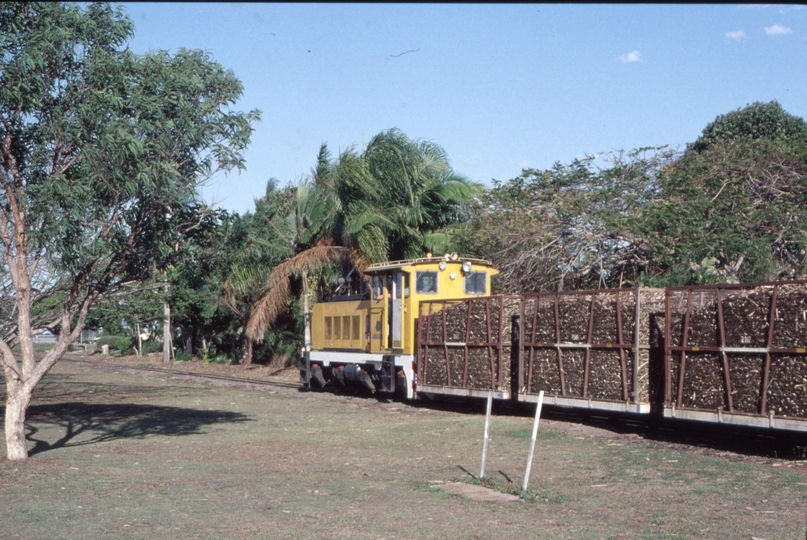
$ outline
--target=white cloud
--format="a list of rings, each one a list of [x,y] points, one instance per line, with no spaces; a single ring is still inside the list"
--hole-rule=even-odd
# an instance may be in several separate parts
[[[792,33],[792,31],[790,28],[777,24],[771,26],[765,27],[766,34],[771,35],[784,35]]]
[[[739,41],[739,40],[745,37],[745,33],[741,30],[736,30],[738,31],[731,31],[726,33],[725,36],[728,38],[734,39]]]
[[[635,50],[625,55],[620,56],[618,59],[624,63],[628,63],[640,61],[641,57],[639,50]]]

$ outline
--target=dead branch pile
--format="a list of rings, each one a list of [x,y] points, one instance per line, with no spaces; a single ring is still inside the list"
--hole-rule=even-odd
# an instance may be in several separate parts
[[[518,297],[486,297],[459,301],[438,301],[421,303],[419,319],[419,379],[421,384],[480,390],[509,390],[511,381],[512,329],[511,318],[519,313],[520,306]]]

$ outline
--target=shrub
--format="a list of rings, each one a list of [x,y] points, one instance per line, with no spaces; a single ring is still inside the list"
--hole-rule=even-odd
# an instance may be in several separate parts
[[[124,354],[131,354],[133,347],[133,341],[131,337],[124,337],[117,340],[113,348],[117,350]]]
[[[96,351],[100,351],[103,345],[107,345],[111,349],[115,349],[118,341],[121,339],[125,338],[125,336],[118,336],[111,335],[107,336],[100,336],[96,342],[95,347]]]
[[[141,350],[142,355],[145,355],[156,352],[160,352],[162,349],[162,343],[157,341],[151,340],[147,340],[142,343],[142,352]]]

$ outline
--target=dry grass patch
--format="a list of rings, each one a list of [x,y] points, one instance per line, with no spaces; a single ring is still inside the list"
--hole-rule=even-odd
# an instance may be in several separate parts
[[[550,420],[542,422],[530,486],[535,496],[532,502],[494,503],[468,501],[441,491],[438,482],[470,479],[479,469],[484,420],[481,402],[465,413],[348,396],[290,390],[255,390],[199,384],[165,375],[93,368],[84,365],[61,363],[47,376],[34,399],[28,422],[31,458],[23,463],[0,461],[0,515],[7,538],[401,538],[529,538],[568,539],[732,538],[801,539],[806,535],[807,479],[803,472],[755,463],[677,449],[637,437]],[[485,482],[501,490],[516,490],[523,477],[532,418],[498,415],[493,419]]]

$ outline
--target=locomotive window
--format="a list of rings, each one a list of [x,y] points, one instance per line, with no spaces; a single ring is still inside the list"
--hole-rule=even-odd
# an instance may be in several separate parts
[[[398,272],[393,276],[394,286],[394,299],[401,299],[403,296],[404,281],[404,277],[402,273]]]
[[[416,272],[416,291],[419,293],[429,293],[433,294],[438,292],[438,273],[433,271],[423,271],[421,272]]]
[[[329,339],[328,340],[332,339],[332,317],[325,317],[325,339]]]
[[[341,321],[342,321],[341,317],[337,316],[335,317],[334,318],[333,333],[334,339],[341,339]]]
[[[377,276],[373,276],[372,281],[372,294],[374,298],[379,299],[383,299],[382,281],[381,277]]]
[[[357,341],[360,337],[360,317],[357,315],[352,316],[352,340]]]
[[[343,332],[342,337],[343,340],[350,340],[350,330],[351,316],[343,316],[342,328]]]
[[[487,272],[471,272],[465,275],[465,285],[464,289],[466,294],[486,294],[486,284]]]

